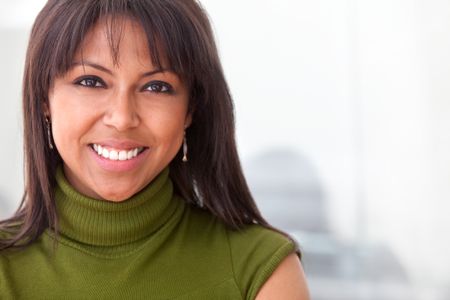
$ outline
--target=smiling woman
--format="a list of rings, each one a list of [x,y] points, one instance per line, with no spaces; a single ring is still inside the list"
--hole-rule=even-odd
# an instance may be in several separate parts
[[[259,213],[242,173],[235,143],[233,105],[221,67],[208,19],[198,2],[183,0],[92,0],[82,1],[50,0],[38,16],[31,34],[25,67],[23,95],[26,187],[22,203],[15,215],[0,223],[0,289],[3,299],[104,299],[308,299],[298,248],[290,237],[270,226]]]

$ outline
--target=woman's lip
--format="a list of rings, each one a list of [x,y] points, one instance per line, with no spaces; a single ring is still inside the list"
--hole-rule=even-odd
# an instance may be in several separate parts
[[[103,147],[113,148],[115,149],[128,150],[138,148],[148,148],[148,147],[141,143],[135,141],[129,140],[100,140],[102,141],[98,141],[91,143],[94,144],[99,145]]]
[[[98,155],[92,147],[88,147],[91,154],[93,158],[102,169],[106,171],[113,172],[122,172],[131,171],[134,169],[138,168],[145,159],[149,152],[149,148],[147,147],[140,153],[135,157],[129,160],[119,161],[121,160],[110,160]]]

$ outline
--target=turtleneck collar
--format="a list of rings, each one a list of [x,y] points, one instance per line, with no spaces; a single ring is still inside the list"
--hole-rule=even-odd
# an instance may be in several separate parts
[[[173,213],[178,205],[176,199],[173,195],[173,186],[169,176],[169,168],[164,169],[149,185],[129,199],[119,203],[89,198],[79,193],[70,185],[65,177],[62,167],[58,167],[56,174],[56,182],[55,196],[59,223],[59,232],[73,240],[86,244],[97,246],[116,246],[134,242],[151,234],[164,224]]]

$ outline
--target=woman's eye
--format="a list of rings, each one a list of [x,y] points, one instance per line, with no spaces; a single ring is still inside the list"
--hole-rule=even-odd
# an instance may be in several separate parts
[[[87,87],[97,88],[104,87],[104,85],[102,81],[98,78],[92,77],[87,77],[77,81],[76,84]]]
[[[158,93],[171,93],[173,90],[172,86],[170,84],[160,81],[154,81],[150,83],[145,87],[145,90]]]

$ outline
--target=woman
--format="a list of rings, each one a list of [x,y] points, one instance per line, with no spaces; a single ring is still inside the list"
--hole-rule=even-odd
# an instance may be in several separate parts
[[[272,228],[257,210],[242,173],[235,145],[233,106],[221,67],[209,22],[200,5],[193,0],[49,0],[38,16],[31,33],[25,67],[23,95],[26,187],[21,207],[13,217],[1,222],[0,257],[0,290],[3,299],[308,299],[306,286],[295,243],[287,236]]]

